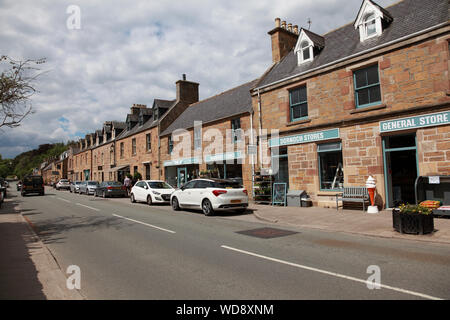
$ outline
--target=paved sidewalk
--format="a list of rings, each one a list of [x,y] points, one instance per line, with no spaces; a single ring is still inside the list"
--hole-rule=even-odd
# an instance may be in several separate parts
[[[252,204],[250,207],[257,218],[265,221],[281,225],[318,229],[327,231],[351,233],[390,238],[396,238],[445,243],[450,244],[450,219],[438,218],[434,219],[435,232],[427,235],[412,235],[400,234],[393,229],[391,211],[385,210],[377,214],[368,214],[360,210],[340,210],[314,207],[287,207]]]
[[[77,290],[68,290],[66,287],[66,277],[49,251],[46,247],[39,239],[22,215],[19,210],[19,201],[16,196],[10,194],[3,204],[0,210],[0,299],[41,300],[47,299],[52,300],[81,300],[83,298]]]

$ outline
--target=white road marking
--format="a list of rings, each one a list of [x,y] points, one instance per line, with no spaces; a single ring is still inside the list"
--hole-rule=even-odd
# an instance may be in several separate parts
[[[320,273],[332,276],[362,283],[367,284],[367,280],[365,280],[349,276],[316,268],[306,266],[286,261],[262,255],[247,251],[227,246],[223,245],[220,247],[227,249],[249,255],[268,260],[288,265],[295,267]],[[443,299],[420,293],[408,290],[390,286],[381,284],[379,285],[383,288],[388,289],[411,295],[417,296],[425,299],[436,300],[443,300]]]
[[[121,218],[137,223],[150,227],[154,228],[167,232],[171,233],[175,233],[177,232],[173,231],[156,226],[142,222],[140,221],[125,217],[115,214],[113,214],[113,216]]]
[[[76,203],[76,205],[82,206],[88,208],[92,210],[99,211],[101,211],[99,209],[88,206],[80,203]]]
[[[63,198],[57,197],[56,196],[57,199],[70,203],[72,202]]]

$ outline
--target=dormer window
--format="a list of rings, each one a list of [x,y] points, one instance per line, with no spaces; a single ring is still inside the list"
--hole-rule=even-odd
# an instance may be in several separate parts
[[[376,30],[376,22],[375,15],[372,13],[368,14],[367,14],[364,20],[364,26],[367,39],[369,37],[376,35],[377,31]]]
[[[318,54],[320,50],[324,47],[324,38],[308,30],[301,29],[297,43],[294,51],[297,56],[298,61],[298,65],[308,62],[313,61],[315,54]]]
[[[361,42],[371,38],[376,37],[381,35],[383,31],[383,27],[386,27],[393,19],[389,12],[380,6],[376,4],[370,0],[364,0],[362,4],[357,17],[354,23],[354,28],[359,29],[360,39]]]

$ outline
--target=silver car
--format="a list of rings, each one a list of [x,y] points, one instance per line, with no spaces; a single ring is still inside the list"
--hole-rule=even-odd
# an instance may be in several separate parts
[[[83,181],[75,181],[70,184],[70,189],[69,189],[71,193],[74,192],[74,193],[78,193],[79,191],[79,187],[82,182]]]
[[[99,185],[99,183],[98,181],[94,181],[88,180],[90,181],[83,181],[80,185],[79,190],[79,194],[83,194],[90,195],[90,194],[94,195],[96,190]]]

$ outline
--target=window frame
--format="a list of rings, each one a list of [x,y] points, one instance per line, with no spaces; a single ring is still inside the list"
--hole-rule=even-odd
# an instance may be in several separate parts
[[[242,133],[241,122],[241,118],[239,117],[240,118],[235,118],[231,120],[231,126],[233,141],[233,143],[237,143],[242,141]],[[236,124],[238,124],[238,126],[236,129]],[[238,132],[236,131],[239,130]]]
[[[124,158],[124,142],[120,142],[120,157],[121,159]]]
[[[168,137],[168,154],[172,154],[173,148],[173,142],[172,137],[170,134]]]
[[[321,154],[324,154],[334,152],[340,152],[341,154],[342,162],[342,166],[345,164],[343,162],[342,145],[342,141],[337,141],[335,142],[329,142],[325,143],[317,144],[317,150],[316,148],[317,154],[318,167],[319,177],[319,190],[325,192],[330,191],[332,192],[337,191],[341,191],[344,189],[342,188],[326,189],[322,187],[322,180],[321,159]],[[337,148],[325,150],[320,151],[320,145],[325,145],[335,143],[336,143],[339,142],[339,148]],[[342,167],[342,170],[345,178],[345,175],[344,168]]]
[[[151,133],[147,133],[146,136],[146,150],[147,152],[151,152],[152,151],[151,148]]]
[[[133,138],[131,142],[132,145],[131,152],[132,155],[135,156],[137,151],[136,148],[137,150],[136,145],[136,138]]]
[[[381,85],[380,78],[379,67],[378,62],[377,64],[373,64],[353,71],[353,85],[354,91],[355,105],[356,109],[366,108],[367,107],[379,105],[382,103]],[[374,67],[372,66],[376,66],[377,68],[378,82],[374,84],[366,85],[362,87],[357,88],[356,75],[359,72],[366,70],[366,71],[370,68]],[[379,101],[371,102],[361,105],[359,103],[358,95],[358,91],[368,89],[376,86],[380,87],[379,88],[380,94],[380,99]],[[366,73],[366,82],[368,82],[367,79],[367,71]],[[370,94],[369,96],[369,102],[370,100]]]
[[[308,105],[307,88],[306,84],[301,86],[300,86],[289,90],[289,118],[290,122],[300,121],[303,120],[308,119],[309,115],[308,114]],[[292,94],[294,91],[303,89],[304,88],[305,90],[306,100],[304,101],[299,102],[295,104],[292,104]],[[307,115],[302,117],[296,118],[294,118],[294,115],[293,108],[297,106],[304,105],[302,104],[306,104],[306,111]]]

